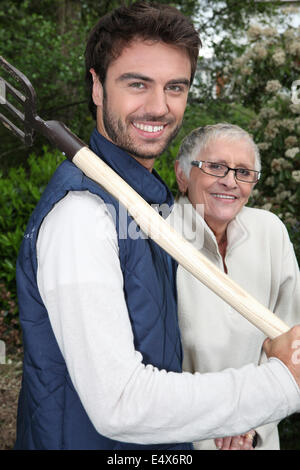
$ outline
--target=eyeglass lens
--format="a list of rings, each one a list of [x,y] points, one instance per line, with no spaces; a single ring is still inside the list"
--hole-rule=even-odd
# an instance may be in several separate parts
[[[212,162],[203,162],[202,169],[209,174],[214,176],[223,177],[229,172],[230,168],[223,164]],[[233,169],[236,179],[247,182],[256,182],[258,178],[258,172],[244,168],[237,168]]]

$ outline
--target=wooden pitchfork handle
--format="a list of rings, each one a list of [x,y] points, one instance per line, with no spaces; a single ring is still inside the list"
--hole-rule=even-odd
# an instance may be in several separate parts
[[[260,330],[267,336],[272,339],[289,330],[288,326],[279,318],[250,295],[212,263],[174,230],[152,207],[117,174],[95,154],[62,123],[57,121],[43,121],[36,113],[36,97],[35,92],[29,80],[23,74],[8,63],[4,58],[0,57],[0,65],[23,87],[24,95],[18,91],[7,82],[0,78],[0,89],[3,93],[0,97],[0,104],[22,121],[26,127],[24,132],[19,129],[0,112],[0,119],[4,125],[12,131],[28,145],[33,143],[33,130],[40,132],[65,154],[84,174],[99,184],[125,207],[144,233],[153,239],[180,264]],[[8,102],[6,98],[9,94],[13,95],[20,103],[24,105],[25,113],[23,114]],[[205,310],[205,301],[201,307]]]

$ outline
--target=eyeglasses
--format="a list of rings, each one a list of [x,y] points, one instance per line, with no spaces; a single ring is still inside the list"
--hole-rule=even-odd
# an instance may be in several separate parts
[[[215,162],[203,161],[192,161],[190,165],[195,166],[202,170],[203,172],[212,176],[220,177],[220,178],[224,177],[228,174],[230,170],[234,171],[235,178],[239,181],[250,183],[254,183],[258,181],[261,175],[261,172],[244,168],[231,168],[224,164],[219,163]]]

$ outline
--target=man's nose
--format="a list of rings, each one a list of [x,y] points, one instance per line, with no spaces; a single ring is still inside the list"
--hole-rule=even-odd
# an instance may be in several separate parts
[[[164,90],[156,87],[148,97],[147,101],[145,104],[145,110],[147,114],[155,116],[163,116],[169,113],[169,108],[166,94]]]

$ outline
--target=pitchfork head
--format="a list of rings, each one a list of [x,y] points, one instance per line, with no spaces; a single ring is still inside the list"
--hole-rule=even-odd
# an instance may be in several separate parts
[[[33,145],[34,135],[33,125],[37,118],[36,109],[36,94],[34,89],[27,77],[9,63],[0,55],[0,65],[12,78],[16,80],[21,87],[22,93],[0,76],[0,121],[28,146]],[[3,114],[1,112],[2,107],[4,108],[18,120],[19,120],[24,124],[23,130],[20,129]],[[23,108],[24,112],[22,112],[9,102],[9,97],[13,97]]]
[[[10,64],[0,55],[0,66],[21,85],[22,93],[5,80],[0,77],[0,121],[19,138],[27,145],[32,145],[34,138],[34,131],[37,131],[50,140],[52,144],[59,148],[72,162],[73,156],[83,147],[87,145],[76,136],[61,122],[53,120],[49,121],[45,121],[36,114],[36,94],[32,85],[26,76]],[[24,130],[19,129],[17,126],[1,113],[1,106],[15,117],[14,118],[22,122],[24,126]],[[21,106],[24,113],[11,104],[8,100],[9,96],[14,98]]]

